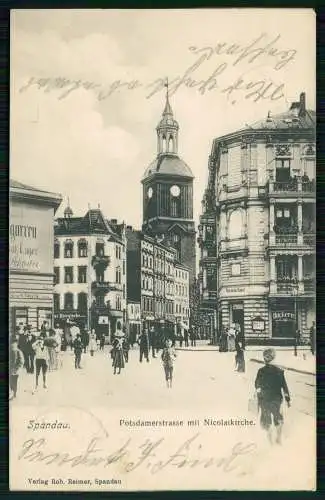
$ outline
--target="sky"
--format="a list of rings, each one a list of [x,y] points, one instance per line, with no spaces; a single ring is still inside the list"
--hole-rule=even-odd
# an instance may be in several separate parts
[[[282,112],[305,91],[308,109],[315,109],[316,50],[315,15],[312,9],[280,9],[149,10],[11,10],[11,48],[10,177],[21,182],[63,195],[63,201],[57,215],[62,215],[68,198],[75,215],[83,216],[89,208],[100,207],[106,216],[139,228],[142,220],[142,176],[149,163],[154,160],[157,150],[156,131],[165,103],[164,81],[168,77],[171,106],[179,125],[179,154],[190,167],[194,175],[194,216],[197,224],[201,210],[201,202],[208,175],[208,161],[213,139],[239,129],[272,113]]]

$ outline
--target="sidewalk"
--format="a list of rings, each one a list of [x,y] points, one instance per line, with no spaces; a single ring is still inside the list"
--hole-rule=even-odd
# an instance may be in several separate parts
[[[283,369],[297,372],[305,374],[316,375],[316,358],[312,355],[310,351],[306,349],[302,350],[303,349],[298,350],[297,356],[294,356],[294,353],[292,349],[287,351],[288,352],[276,350],[277,354],[274,363],[278,366]],[[250,361],[257,363],[264,364],[263,355],[263,350],[250,354]]]

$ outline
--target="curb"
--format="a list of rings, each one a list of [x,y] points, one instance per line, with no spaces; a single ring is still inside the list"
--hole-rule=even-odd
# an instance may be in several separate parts
[[[277,366],[282,369],[291,371],[303,374],[309,375],[316,376],[316,373],[310,371],[302,370],[277,364],[276,366]],[[251,358],[250,361],[253,362],[261,364],[264,364],[264,361],[253,358]]]

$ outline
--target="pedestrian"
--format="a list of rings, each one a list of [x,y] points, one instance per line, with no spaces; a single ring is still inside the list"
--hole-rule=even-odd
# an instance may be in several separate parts
[[[43,388],[45,389],[47,388],[46,381],[47,374],[49,363],[49,353],[47,348],[44,343],[44,338],[42,334],[33,345],[33,348],[35,352],[36,379],[35,392],[37,391],[38,387],[38,382],[40,373],[42,370],[43,384]]]
[[[172,341],[173,340],[169,339],[166,341],[166,345],[162,352],[162,353],[161,357],[164,369],[166,382],[167,384],[167,388],[172,388],[173,372],[174,362],[176,358],[176,353],[175,349],[172,345]]]
[[[97,345],[96,334],[94,329],[92,329],[90,334],[89,337],[89,348],[90,354],[93,358],[94,354],[94,353],[97,349]]]
[[[244,349],[245,351],[245,338],[244,333],[242,329],[239,325],[236,325],[235,332],[235,346],[236,348],[236,343],[241,343],[243,351]]]
[[[228,339],[227,337],[228,350],[229,352],[233,352],[236,350],[235,346],[236,336],[235,329],[233,325],[232,324],[228,331]]]
[[[129,358],[129,355],[130,345],[128,340],[127,337],[124,337],[123,342],[123,350],[124,354],[125,362],[128,362]]]
[[[83,348],[83,344],[81,338],[81,333],[77,334],[77,335],[73,345],[75,358],[75,369],[81,369],[81,366],[80,366]]]
[[[58,346],[58,344],[56,340],[56,336],[55,331],[51,330],[49,333],[49,338],[44,339],[44,343],[47,348],[48,348],[49,358],[49,365],[48,367],[49,371],[53,371],[57,369],[57,364],[58,366],[57,359],[57,352],[56,350]]]
[[[235,370],[238,372],[244,373],[245,371],[245,364],[244,351],[243,346],[241,342],[237,342],[236,345],[236,352],[235,361],[236,365],[235,366]]]
[[[125,350],[124,343],[125,339],[124,332],[122,331],[120,322],[118,322],[113,343],[113,352],[114,350],[113,359],[113,363],[114,373],[115,375],[118,368],[118,374],[122,373],[121,372],[121,369],[125,367]]]
[[[100,350],[104,351],[105,341],[105,337],[104,333],[101,333],[99,337],[99,344]]]
[[[85,353],[87,352],[87,348],[89,344],[89,333],[85,327],[82,331],[81,335],[81,339],[83,344],[83,352]]]
[[[154,327],[153,326],[150,328],[149,337],[149,341],[152,348],[152,357],[155,358],[157,358],[156,357],[157,337],[156,332]]]
[[[138,342],[139,342],[140,350],[140,364],[142,361],[144,356],[148,363],[149,361],[150,339],[149,338],[148,328],[146,327],[145,327],[143,332],[140,336]]]
[[[24,364],[24,357],[22,351],[18,347],[18,339],[15,337],[13,337],[11,343],[9,355],[9,382],[11,393],[10,399],[16,398],[17,394],[18,384],[18,379]]]
[[[196,333],[194,327],[192,327],[190,328],[190,332],[189,334],[191,342],[191,346],[194,347],[192,346],[196,347]]]
[[[55,352],[55,364],[54,369],[56,370],[60,367],[61,369],[62,363],[62,359],[61,354],[62,346],[63,332],[61,328],[60,329],[58,325],[56,325],[54,338],[56,343]]]
[[[315,322],[314,320],[310,329],[310,346],[312,354],[315,355],[316,349],[316,327]]]
[[[188,329],[186,328],[184,328],[184,339],[185,347],[188,347],[189,345],[189,336]]]
[[[35,343],[36,337],[30,332],[28,332],[27,338],[25,344],[25,365],[27,372],[33,374],[34,372],[34,363],[35,353],[33,347],[34,341]]]
[[[283,417],[281,411],[281,407],[283,400],[283,394],[288,406],[290,406],[290,395],[283,370],[272,364],[276,356],[275,349],[269,348],[264,351],[263,355],[265,366],[259,369],[255,381],[255,385],[258,401],[258,405],[261,411],[260,418],[260,423],[262,428],[267,431],[268,440],[273,444],[272,419],[276,430],[276,443],[281,444],[282,435]]]
[[[182,348],[183,343],[184,339],[183,332],[183,327],[181,323],[179,326],[179,332],[178,336],[179,342],[179,347]]]

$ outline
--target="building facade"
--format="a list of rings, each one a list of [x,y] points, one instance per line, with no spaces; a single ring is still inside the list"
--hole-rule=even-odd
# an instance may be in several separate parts
[[[190,311],[189,298],[189,294],[190,290],[189,285],[189,269],[185,266],[181,264],[176,262],[175,265],[175,273],[174,296],[174,310],[175,320],[176,324],[180,325],[184,328],[189,328]]]
[[[54,256],[54,266],[55,284],[54,305],[56,322],[63,324],[73,322],[82,327],[95,328],[98,333],[103,333],[108,336],[115,332],[118,319],[124,325],[126,321],[126,247],[125,228],[124,224],[118,224],[116,219],[106,220],[100,209],[91,209],[82,217],[74,217],[69,206],[65,211],[64,217],[56,220],[55,229]]]
[[[44,321],[48,321],[52,326],[53,316],[53,226],[54,216],[62,200],[60,195],[39,190],[16,181],[10,180],[9,247],[9,323],[12,334],[19,325],[30,325],[34,328],[39,329]]]
[[[248,341],[256,342],[291,343],[297,330],[306,338],[315,318],[315,203],[316,199],[315,182],[315,112],[306,109],[305,94],[301,93],[300,101],[292,104],[289,110],[279,115],[269,117],[241,130],[214,140],[209,165],[209,180],[203,202],[204,208],[200,223],[200,233],[201,259],[200,263],[201,297],[202,303],[216,309],[218,316],[218,330],[233,323],[240,325]]]
[[[140,302],[142,326],[150,327],[164,324],[174,331],[176,323],[175,306],[175,292],[176,268],[178,273],[183,270],[182,278],[177,274],[178,281],[184,289],[184,295],[177,296],[177,304],[188,308],[184,313],[188,318],[189,270],[176,261],[177,253],[175,249],[166,242],[161,241],[158,237],[153,238],[140,231],[134,230],[131,226],[127,226],[126,232],[127,236],[127,297],[128,303]],[[180,311],[176,317],[181,316]]]
[[[130,301],[127,304],[127,330],[129,338],[131,344],[135,343],[141,333],[141,306],[140,302]]]
[[[196,275],[196,239],[195,226],[193,218],[193,175],[190,168],[178,155],[178,138],[179,126],[173,115],[167,92],[166,105],[161,119],[156,129],[157,133],[157,155],[155,160],[148,166],[142,179],[143,191],[143,232],[153,237],[157,236],[172,245],[177,253],[177,259],[189,269],[191,284],[194,280]]]

